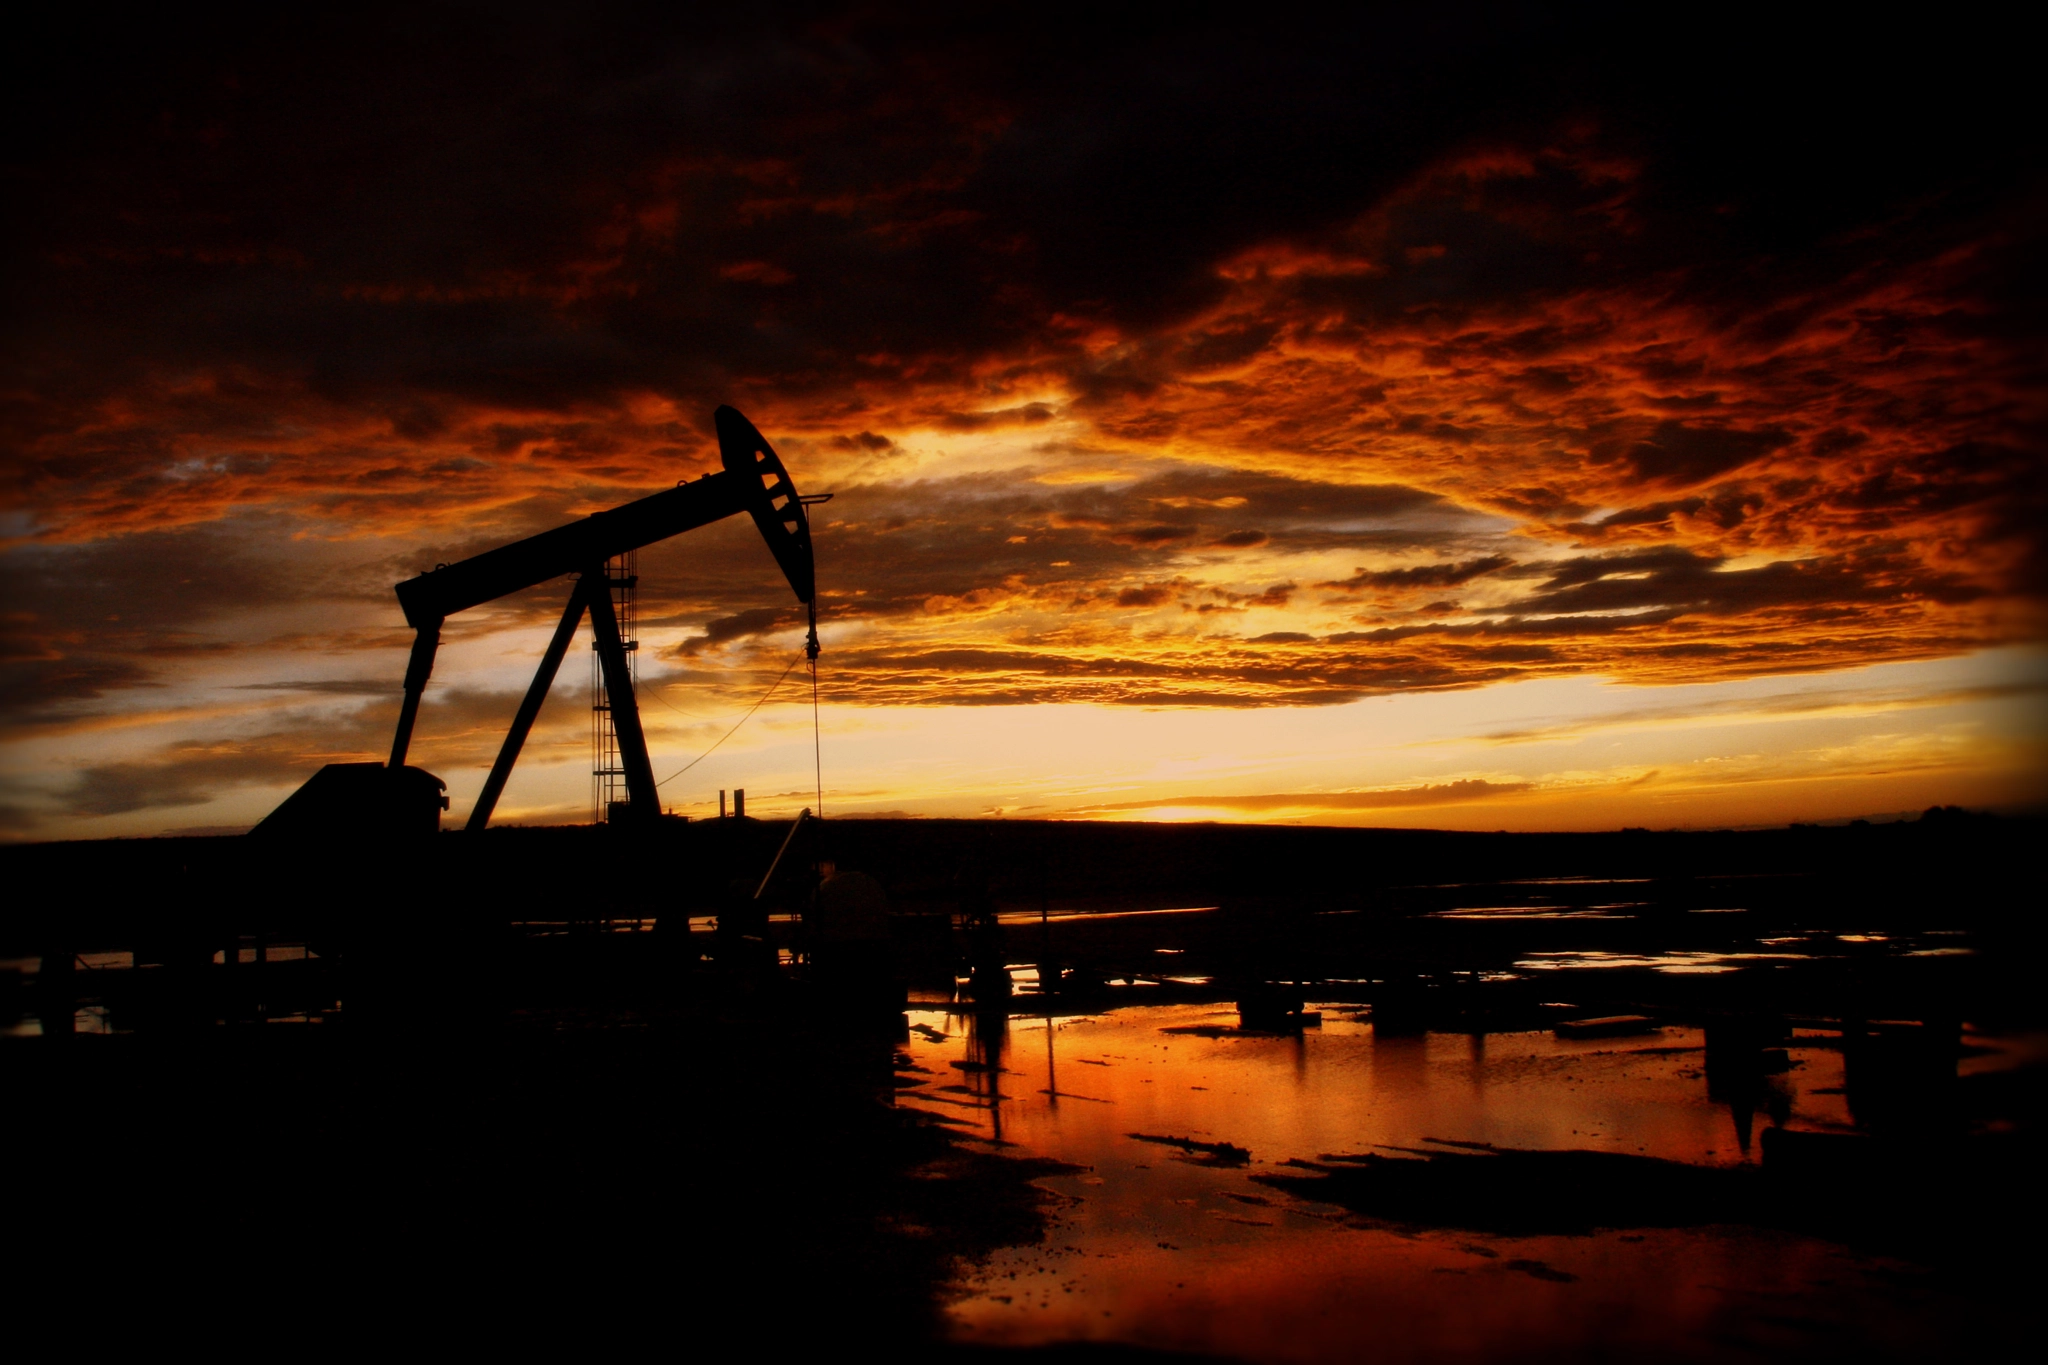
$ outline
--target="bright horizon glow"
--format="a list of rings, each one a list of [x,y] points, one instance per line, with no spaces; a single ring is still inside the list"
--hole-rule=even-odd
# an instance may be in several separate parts
[[[1526,90],[1479,77],[1457,41],[1398,51],[1374,21],[1345,69],[1434,70],[1429,80],[1345,78],[1290,40],[1245,66],[1236,40],[1195,60],[1175,24],[1127,35],[1126,101],[1080,105],[1042,59],[973,39],[971,63],[921,37],[755,31],[731,48],[676,34],[647,49],[459,81],[410,136],[390,133],[420,88],[412,54],[359,55],[333,90],[257,58],[227,87],[207,58],[97,90],[100,133],[36,139],[22,217],[5,521],[9,589],[0,713],[0,838],[19,840],[247,828],[323,763],[383,758],[409,639],[391,585],[721,468],[711,413],[731,403],[768,436],[813,508],[831,812],[1553,828],[1772,824],[1957,805],[2031,808],[2043,791],[2039,327],[2025,307],[2032,203],[2016,163],[1959,155],[1990,122],[1965,99],[1862,110],[1818,180],[1795,139],[1655,83]],[[638,665],[660,774],[701,752],[792,658],[805,617],[748,517],[736,516],[638,550]],[[551,582],[450,619],[414,752],[466,812],[562,606]],[[807,707],[782,697],[666,798],[687,811],[743,785],[761,812],[799,807],[812,787]],[[500,808],[507,821],[590,818],[582,644]],[[734,118],[687,115],[711,89]]]
[[[1327,707],[1160,708],[1071,705],[821,708],[826,815],[1256,822],[1419,828],[1536,830],[1751,826],[1903,815],[1936,803],[2018,810],[2040,804],[2048,652],[2000,649],[1955,659],[1886,664],[1822,674],[1648,688],[1581,676],[1380,697]],[[808,680],[799,668],[776,697],[707,759],[662,789],[666,808],[701,818],[715,811],[718,790],[747,789],[750,814],[779,819],[815,804]],[[583,677],[566,667],[499,808],[495,825],[581,823],[590,819]],[[491,672],[525,662],[510,641],[430,686],[413,759],[449,782],[451,828],[465,820],[508,716],[458,713]],[[666,778],[715,741],[750,703],[706,688],[666,687],[664,707],[641,690],[657,777]],[[128,836],[247,827],[293,789],[277,783],[236,788],[207,801],[107,815],[67,834]],[[392,708],[382,699],[334,714],[336,731],[379,737]],[[48,759],[102,746],[118,752],[127,733],[116,728],[44,741]],[[321,761],[373,758],[374,753],[307,756],[305,776]],[[230,731],[248,718],[236,708],[223,714]],[[830,653],[821,662],[825,688],[832,682]]]

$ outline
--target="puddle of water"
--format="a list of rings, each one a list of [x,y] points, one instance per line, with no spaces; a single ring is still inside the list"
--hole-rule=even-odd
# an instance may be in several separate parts
[[[1737,971],[1743,964],[1770,961],[1800,961],[1802,954],[1782,953],[1678,951],[1649,954],[1636,954],[1592,950],[1568,952],[1535,952],[1513,963],[1518,970],[1541,971],[1613,968],[1645,968],[1666,974],[1716,974]]]
[[[1704,1037],[1700,1030],[1673,1026],[1633,1038],[1561,1040],[1546,1032],[1377,1036],[1370,1024],[1347,1018],[1345,1005],[1310,1003],[1323,1013],[1324,1025],[1295,1036],[1238,1033],[1236,1009],[1213,1004],[1135,1005],[1080,1019],[1015,1019],[994,1052],[1000,1072],[982,1072],[990,1053],[972,1018],[937,1009],[912,1009],[911,1059],[938,1073],[974,1074],[975,1086],[946,1094],[953,1119],[961,1103],[972,1105],[977,1132],[1071,1162],[1153,1161],[1123,1136],[1132,1130],[1228,1140],[1269,1161],[1421,1143],[1432,1136],[1521,1147],[1590,1147],[1692,1162],[1745,1161],[1726,1107],[1708,1101],[1702,1076]],[[1786,1078],[1796,1115],[1824,1123],[1847,1122],[1838,1097],[1810,1093],[1842,1086],[1840,1049],[1796,1045],[1797,1068]],[[902,1102],[919,1103],[923,1090],[909,1090]]]
[[[1497,907],[1476,907],[1430,912],[1425,918],[1453,920],[1617,920],[1629,917],[1615,912],[1637,908],[1635,903],[1566,909],[1543,906]]]
[[[1806,1239],[1714,1229],[1511,1239],[1399,1232],[1306,1219],[1299,1234],[1249,1231],[1242,1245],[1195,1244],[1157,1252],[1083,1251],[1005,1258],[980,1279],[975,1296],[953,1311],[958,1337],[1008,1346],[1077,1340],[1121,1341],[1281,1365],[1323,1365],[1334,1361],[1738,1360],[1827,1357],[1843,1346],[1877,1344],[1882,1358],[1941,1358],[1945,1330],[1930,1320],[1926,1293],[1899,1293],[1900,1268]]]
[[[999,912],[995,918],[1003,925],[1018,925],[1075,921],[1096,921],[1119,920],[1156,916],[1207,915],[1220,908],[1212,905],[1208,906],[1123,910],[1084,910],[1080,911],[1014,910]]]
[[[914,1008],[907,1056],[919,1068],[897,1101],[1020,1154],[1053,1157],[1087,1169],[1041,1182],[1068,1201],[1045,1245],[1007,1250],[969,1274],[951,1311],[956,1336],[993,1344],[1105,1338],[1273,1361],[1351,1361],[1369,1341],[1376,1359],[1519,1358],[1636,1349],[1683,1359],[1697,1340],[1761,1349],[1784,1349],[1783,1305],[1803,1287],[1824,1280],[1838,1300],[1802,1303],[1803,1317],[1895,1346],[1925,1334],[1918,1313],[1884,1299],[1886,1266],[1813,1240],[1740,1228],[1652,1229],[1537,1238],[1387,1227],[1259,1185],[1250,1177],[1323,1154],[1460,1149],[1460,1144],[1615,1151],[1718,1166],[1754,1161],[1728,1108],[1707,1099],[1702,1032],[1673,1026],[1639,1038],[1569,1041],[1543,1033],[1386,1036],[1324,1004],[1324,1027],[1293,1037],[1236,1033],[1236,1011],[1209,1005],[1129,1006],[1091,1018],[1011,1020],[1000,1038],[981,1037],[973,1017]],[[1787,1127],[1848,1130],[1842,1052],[1830,1039],[1793,1038],[1788,1072],[1773,1079]],[[1133,1136],[1192,1139],[1186,1149]]]

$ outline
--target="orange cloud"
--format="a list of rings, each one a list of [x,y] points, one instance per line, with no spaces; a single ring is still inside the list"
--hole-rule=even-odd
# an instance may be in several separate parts
[[[96,110],[72,141],[28,148],[0,489],[11,578],[3,698],[17,730],[138,733],[159,692],[166,742],[218,700],[172,694],[238,651],[383,657],[393,581],[711,469],[710,408],[733,401],[780,444],[804,490],[839,493],[817,516],[830,697],[923,706],[1019,701],[1254,708],[1581,674],[1666,684],[1929,658],[2041,638],[2047,505],[2038,327],[2019,305],[2038,246],[2018,174],[1975,135],[1997,123],[1970,99],[1714,111],[1673,90],[1646,90],[1570,26],[1408,45],[1346,30],[1310,46],[1257,34],[1114,35],[1084,54],[1013,48],[943,26],[882,39],[852,19],[801,36],[740,28],[718,52],[666,29],[627,46],[598,33],[546,81],[478,35],[434,58],[451,83],[415,105],[376,50],[326,69],[233,56],[148,61],[145,81],[67,67]],[[785,590],[742,523],[648,549],[641,564],[647,663],[744,691],[796,629]],[[560,598],[542,589],[452,624],[450,659],[497,657],[494,637],[545,623]],[[1782,135],[1835,108],[1860,111],[1820,159]],[[1547,55],[1585,62],[1571,100],[1517,83]]]

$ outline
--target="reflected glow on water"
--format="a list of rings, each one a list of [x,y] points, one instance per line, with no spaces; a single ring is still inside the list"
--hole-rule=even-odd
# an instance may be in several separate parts
[[[1734,971],[1742,965],[1765,961],[1794,961],[1802,959],[1802,954],[1783,953],[1674,951],[1646,955],[1604,951],[1574,951],[1570,952],[1534,952],[1514,963],[1515,968],[1522,971],[1634,968],[1645,968],[1665,974],[1716,974]]]
[[[1702,1071],[1705,1039],[1697,1028],[1668,1027],[1627,1039],[1559,1040],[1544,1032],[1377,1036],[1371,1024],[1347,1018],[1344,1005],[1312,1005],[1325,1023],[1296,1036],[1237,1033],[1237,1011],[1212,1004],[1133,1006],[1090,1017],[1058,1019],[1012,1019],[998,1058],[1002,1071],[959,1086],[956,1062],[988,1060],[973,1018],[936,1009],[912,1010],[911,1058],[936,1074],[898,1097],[906,1106],[951,1101],[941,1113],[956,1120],[967,1105],[978,1132],[1069,1161],[1150,1160],[1122,1135],[1133,1130],[1233,1141],[1264,1161],[1423,1143],[1432,1137],[1532,1148],[1586,1147],[1713,1164],[1746,1160],[1727,1107],[1708,1101]],[[1842,1083],[1841,1052],[1810,1039],[1794,1041],[1792,1071],[1779,1080],[1797,1126],[1833,1126],[1849,1122],[1839,1093]]]
[[[1716,1165],[1753,1161],[1757,1142],[1743,1142],[1736,1114],[1707,1098],[1701,1032],[1672,1026],[1640,1038],[1567,1041],[1542,1033],[1387,1036],[1325,1004],[1323,1028],[1295,1037],[1236,1034],[1234,1009],[1162,1004],[1073,1019],[1014,1019],[999,1038],[982,1037],[974,1019],[935,1008],[912,1011],[911,1085],[898,1098],[1015,1152],[1057,1158],[1087,1169],[1041,1182],[1067,1201],[1045,1246],[1007,1250],[968,1274],[951,1315],[963,1339],[1017,1343],[1099,1337],[1274,1361],[1333,1362],[1369,1354],[1386,1359],[1513,1358],[1586,1349],[1652,1351],[1664,1358],[1720,1359],[1734,1349],[1779,1349],[1786,1298],[1821,1285],[1824,1300],[1799,1312],[1895,1349],[1925,1333],[1925,1308],[1888,1300],[1887,1266],[1811,1239],[1735,1228],[1618,1230],[1585,1236],[1514,1237],[1389,1226],[1286,1195],[1251,1179],[1294,1158],[1480,1143],[1523,1148],[1589,1148]],[[1772,1079],[1771,1107],[1787,1126],[1838,1131],[1848,1128],[1841,1053],[1831,1040],[1802,1035],[1787,1050],[1792,1069]],[[1131,1133],[1231,1144],[1250,1150],[1248,1166],[1131,1137]]]

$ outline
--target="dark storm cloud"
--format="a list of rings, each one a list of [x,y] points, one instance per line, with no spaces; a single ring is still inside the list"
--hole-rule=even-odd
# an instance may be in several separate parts
[[[1283,552],[1307,552],[1325,549],[1401,550],[1439,544],[1476,531],[1481,522],[1426,492],[1391,484],[1335,484],[1251,470],[1221,470],[1177,465],[1134,481],[1052,491],[1010,514],[1024,520],[1041,519],[1054,528],[1091,528],[1108,540],[1140,549],[1182,551],[1193,549],[1236,550],[1264,547]]]
[[[1180,796],[1155,800],[1109,803],[1075,808],[1075,812],[1112,812],[1181,807],[1258,812],[1292,809],[1339,810],[1382,809],[1449,804],[1513,794],[1529,790],[1531,783],[1500,783],[1477,779],[1467,779],[1448,783],[1378,790],[1283,794]]]
[[[402,690],[401,683],[395,679],[306,679],[236,685],[237,690],[307,693],[324,696],[390,696],[399,694]]]
[[[1473,142],[1604,111],[1638,162],[1659,158],[1626,211],[1664,227],[1598,267],[1607,273],[1704,260],[1719,303],[1782,292],[1824,239],[1924,196],[1930,179],[1971,189],[1998,156],[1974,130],[2009,93],[1989,79],[1963,90],[1899,79],[1884,102],[1844,97],[1889,72],[1930,70],[1941,34],[1913,52],[1780,22],[1767,46],[1691,30],[1680,65],[1653,31],[1500,6],[1303,25],[1096,17],[1077,45],[1057,22],[997,33],[956,16],[871,10],[848,22],[736,22],[606,11],[508,12],[481,26],[465,8],[429,6],[245,23],[169,14],[102,31],[50,18],[18,43],[26,117],[10,167],[19,206],[12,329],[35,395],[17,415],[32,430],[67,430],[83,407],[160,366],[285,371],[416,436],[445,425],[449,400],[552,407],[641,387],[709,400],[743,387],[834,387],[864,364],[956,367],[1039,332],[1054,315],[1091,316],[1141,330],[1214,297],[1210,263],[1267,240],[1337,229],[1431,162]],[[1490,187],[1484,213],[1420,205],[1399,225],[1401,269],[1322,280],[1324,291],[1366,291],[1387,310],[1495,299],[1584,279],[1586,264],[1549,183],[1612,184],[1554,165],[1544,178]],[[1626,445],[1621,459],[1691,470],[1726,462],[1726,445],[1698,437]],[[142,452],[94,447],[89,470],[31,466],[30,488],[120,471]],[[1256,328],[1186,358],[1224,365],[1264,344]],[[970,425],[1043,416],[1030,405],[955,416]],[[1776,247],[1769,270],[1710,269]],[[1530,383],[1569,386],[1569,371],[1532,368]]]
[[[1182,464],[1128,485],[1067,493],[1057,506],[1078,520],[1094,507],[1107,524],[1120,524],[1143,508],[1172,513],[1208,533],[1222,532],[1221,544],[1232,549],[1255,543],[1242,537],[1262,536],[1280,549],[1310,550],[1362,544],[1417,544],[1478,521],[1424,490],[1386,483],[1357,484],[1324,482],[1308,467],[1295,477],[1254,470],[1205,469]]]
[[[1643,439],[1628,442],[1596,441],[1589,453],[1594,463],[1620,465],[1639,483],[1683,488],[1721,476],[1789,444],[1792,437],[1784,431],[1752,431],[1688,425],[1678,421],[1664,421]]]
[[[1111,538],[1125,543],[1140,546],[1164,546],[1193,539],[1198,533],[1197,528],[1191,525],[1162,524],[1140,526],[1114,532]]]
[[[390,582],[703,471],[714,458],[703,414],[730,400],[861,474],[818,517],[827,622],[994,621],[931,650],[884,642],[845,654],[847,693],[879,699],[1322,700],[1392,687],[1459,686],[1537,671],[1811,668],[1977,646],[2019,630],[1971,604],[2043,587],[2039,429],[2039,142],[2000,135],[2031,126],[2024,45],[1981,43],[1965,21],[1888,25],[1685,16],[1676,35],[1636,13],[1443,6],[1324,22],[1142,10],[1003,26],[959,10],[479,11],[430,5],[246,18],[167,10],[119,24],[59,9],[16,31],[6,296],[3,497],[29,535],[85,543],[10,550],[15,705],[66,706],[155,680],[218,619],[253,608],[388,601]],[[1265,555],[1356,550],[1390,557],[1336,586],[1360,595],[1485,581],[1489,619],[1244,642],[1137,642],[1109,612],[1237,612],[1288,602]],[[786,586],[743,519],[645,552],[647,619],[736,646],[793,623]],[[1064,421],[1139,473],[1090,485],[890,476],[915,432],[1049,434]],[[311,571],[242,552],[312,528],[377,547]],[[546,585],[450,629],[552,618],[561,585]],[[1578,558],[1515,568],[1499,548],[1508,524]],[[1064,613],[1070,638],[1006,639],[1011,609]],[[1258,582],[1194,584],[1197,564]]]
[[[1001,705],[1082,702],[1104,704],[1254,707],[1274,704],[1329,705],[1397,689],[1463,687],[1515,674],[1510,666],[1483,661],[1476,668],[1456,651],[1434,648],[1346,652],[1328,650],[1315,643],[1221,641],[1205,651],[1175,653],[1043,640],[1006,648],[839,649],[821,676],[829,700],[894,705]]]
[[[195,743],[175,746],[152,761],[96,765],[82,769],[62,799],[65,814],[101,816],[116,815],[144,809],[203,805],[235,787],[285,782],[296,776],[309,775],[299,755],[239,746],[225,750]]]
[[[36,629],[94,632],[127,648],[135,630],[171,631],[230,612],[272,606],[301,599],[321,584],[324,568],[264,552],[265,528],[218,525],[177,531],[131,535],[79,545],[17,545],[8,553],[5,585],[9,606]]]
[[[925,611],[933,601],[992,593],[1041,594],[1047,602],[1097,598],[1128,607],[1166,602],[1159,575],[1161,559],[1233,548],[1347,548],[1401,551],[1438,546],[1482,525],[1423,493],[1392,486],[1329,486],[1252,472],[1166,468],[1124,481],[1081,487],[1034,484],[1003,474],[847,487],[814,515],[814,540],[833,568],[821,605],[821,620],[890,616]],[[700,625],[707,630],[694,649],[797,623],[781,580],[751,526],[736,519],[642,552],[643,618],[651,623]],[[1257,598],[1265,606],[1285,605],[1284,592]],[[1185,521],[1153,521],[1163,510]]]
[[[83,654],[59,654],[0,658],[0,712],[8,729],[31,728],[77,712],[77,704],[98,702],[109,694],[151,684],[156,676],[152,670],[134,661]]]
[[[784,608],[756,608],[710,621],[701,635],[690,637],[676,647],[680,655],[692,655],[714,646],[754,637],[799,623],[802,618],[800,609]]]
[[[1043,403],[1034,403],[1012,408],[970,413],[946,413],[939,418],[938,424],[942,429],[958,431],[977,431],[1046,422],[1054,416],[1053,408]]]
[[[17,545],[5,558],[6,611],[0,614],[0,712],[9,728],[36,727],[75,718],[116,693],[155,684],[168,669],[198,654],[218,654],[228,646],[199,632],[199,627],[224,616],[301,601],[325,575],[322,569],[259,554],[245,528],[210,527],[126,536],[80,545]]]
[[[1536,591],[1509,604],[1482,609],[1497,614],[1577,613],[1663,609],[1726,614],[1790,606],[1829,606],[1930,597],[1962,602],[1981,595],[1966,584],[1927,579],[1902,562],[1783,561],[1749,569],[1727,569],[1722,561],[1672,546],[1638,552],[1581,558],[1543,567],[1548,580]]]
[[[1347,579],[1322,583],[1317,586],[1349,593],[1374,588],[1385,589],[1436,588],[1460,585],[1478,577],[1507,568],[1514,562],[1505,555],[1492,555],[1468,561],[1413,566],[1399,569],[1376,571],[1360,569]]]
[[[297,786],[326,763],[382,760],[398,706],[395,690],[329,686],[337,696],[389,695],[389,705],[370,705],[316,715],[296,713],[273,719],[265,728],[250,733],[166,744],[138,758],[84,766],[58,791],[13,803],[29,825],[61,815],[111,816],[143,810],[203,805],[244,787]],[[429,691],[416,732],[414,759],[445,772],[487,764],[519,699],[517,694],[450,688]]]

